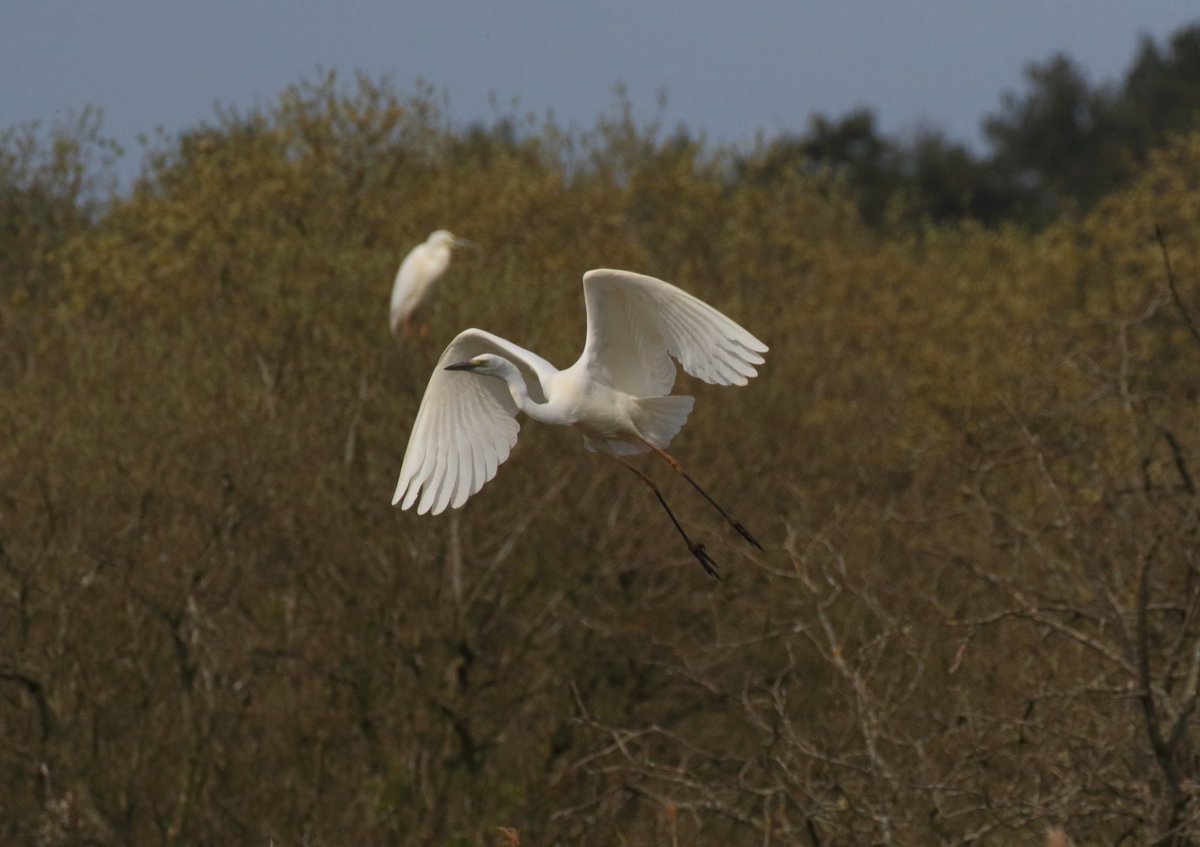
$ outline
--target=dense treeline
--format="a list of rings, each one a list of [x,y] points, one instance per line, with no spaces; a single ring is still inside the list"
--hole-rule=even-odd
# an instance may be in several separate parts
[[[92,179],[110,151],[91,120],[56,138],[15,131],[3,139],[0,339],[0,841],[23,844],[494,844],[503,825],[529,845],[1034,844],[1059,825],[1081,844],[1191,844],[1200,839],[1194,717],[1200,690],[1200,591],[1197,397],[1200,393],[1200,133],[1174,136],[1086,213],[1066,211],[1036,229],[864,215],[855,185],[819,169],[776,167],[776,148],[725,152],[616,117],[581,135],[545,123],[454,132],[427,91],[405,96],[363,78],[350,87],[332,78],[288,90],[270,110],[225,115],[154,152],[131,193],[95,207]],[[739,391],[683,382],[699,403],[675,450],[767,545],[752,552],[664,469],[647,462],[691,531],[723,566],[723,583],[705,577],[645,490],[614,464],[583,453],[575,435],[529,424],[509,463],[461,512],[424,519],[388,506],[411,420],[440,347],[462,326],[482,326],[569,364],[583,334],[579,275],[592,266],[627,267],[675,281],[738,319],[772,346],[761,377]],[[387,288],[403,250],[442,225],[484,245],[458,257],[429,313],[429,342],[398,344],[387,334]]]
[[[1146,37],[1122,82],[1091,85],[1083,69],[1064,53],[1026,68],[1027,91],[1004,93],[1000,110],[984,118],[981,128],[989,146],[986,153],[977,153],[934,128],[921,128],[910,138],[893,138],[880,134],[870,109],[857,109],[839,118],[815,115],[806,132],[772,141],[766,174],[822,166],[845,175],[867,221],[879,222],[889,213],[944,221],[968,217],[991,225],[1004,221],[1040,227],[1069,208],[1090,208],[1102,197],[1131,180],[1145,162],[1147,154],[1173,134],[1200,126],[1200,24],[1179,29],[1163,46]]]

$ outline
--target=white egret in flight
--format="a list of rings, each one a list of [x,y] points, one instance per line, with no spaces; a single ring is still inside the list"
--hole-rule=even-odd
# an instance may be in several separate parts
[[[412,249],[401,263],[395,278],[391,296],[389,319],[392,333],[407,337],[411,333],[413,315],[429,295],[432,285],[447,269],[453,247],[476,246],[465,239],[458,238],[447,230],[439,229],[431,234],[426,241]]]
[[[769,348],[722,312],[663,280],[627,271],[600,269],[584,273],[583,286],[587,318],[586,342],[579,360],[563,371],[530,351],[481,329],[466,329],[443,352],[429,382],[417,414],[392,502],[425,514],[459,507],[492,478],[518,438],[518,412],[543,423],[573,427],[583,435],[586,449],[613,456],[650,486],[688,547],[710,575],[717,576],[715,565],[702,546],[689,538],[651,478],[623,457],[653,450],[698,490],[742,536],[761,550],[761,545],[684,471],[666,449],[693,409],[694,397],[670,395],[677,374],[672,356],[694,377],[717,385],[746,385]]]

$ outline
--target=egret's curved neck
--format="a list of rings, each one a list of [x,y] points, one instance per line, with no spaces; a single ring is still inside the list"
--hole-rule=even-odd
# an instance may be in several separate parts
[[[504,360],[501,369],[493,375],[505,381],[512,397],[519,410],[528,416],[536,420],[542,419],[546,404],[534,401],[530,396],[525,379],[520,370],[511,362]]]

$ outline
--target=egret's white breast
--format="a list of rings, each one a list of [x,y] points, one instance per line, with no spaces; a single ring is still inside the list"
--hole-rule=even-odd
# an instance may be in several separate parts
[[[631,396],[603,384],[590,382],[581,390],[576,391],[571,400],[568,416],[572,426],[588,437],[594,439],[624,439],[638,436],[630,416]]]

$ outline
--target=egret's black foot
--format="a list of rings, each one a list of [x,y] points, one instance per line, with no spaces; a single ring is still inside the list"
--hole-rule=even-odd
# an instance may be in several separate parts
[[[740,522],[733,521],[732,524],[735,529],[750,543],[759,550],[765,552],[765,548],[761,544]]]
[[[707,573],[719,581],[722,579],[716,569],[716,563],[706,552],[703,544],[689,542],[688,545],[691,552],[700,563]]]

